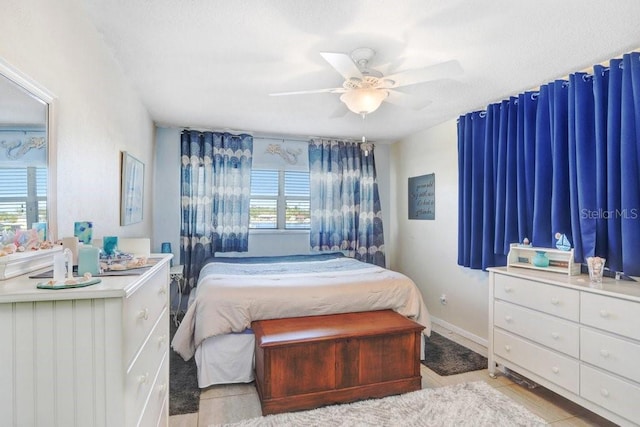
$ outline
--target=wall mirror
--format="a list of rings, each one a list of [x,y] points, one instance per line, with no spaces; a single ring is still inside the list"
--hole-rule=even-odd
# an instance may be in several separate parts
[[[11,66],[0,60],[0,245],[8,243],[10,239],[25,230],[37,229],[41,236],[51,240],[56,239],[55,200],[55,156],[53,132],[53,96]]]

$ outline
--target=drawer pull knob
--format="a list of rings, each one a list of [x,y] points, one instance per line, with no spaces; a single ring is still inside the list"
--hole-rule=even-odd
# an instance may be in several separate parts
[[[138,378],[138,383],[139,385],[143,385],[143,384],[147,383],[149,375],[148,373],[143,374],[145,375],[140,375]]]
[[[513,319],[512,316],[509,315],[505,316],[506,323],[507,322],[512,322]]]
[[[508,293],[512,292],[512,288],[509,286],[505,286],[504,290],[506,290],[504,291]]]
[[[158,290],[159,295],[165,295],[167,291],[166,290],[164,286],[162,286],[159,290],[159,292]]]
[[[606,389],[601,389],[601,395],[605,397],[609,397],[609,391]]]
[[[557,332],[553,332],[552,334],[551,332],[551,335],[554,340],[558,340],[560,336]]]
[[[553,373],[558,374],[560,370],[559,369],[558,367],[553,367],[552,370]]]
[[[505,345],[505,347],[504,347],[507,352],[510,352],[511,348],[511,346],[509,345]]]
[[[608,358],[610,354],[608,350],[604,349],[603,348],[600,352],[601,356],[605,358]]]
[[[140,310],[138,314],[138,319],[141,319],[148,320],[149,315],[149,311],[148,308],[143,308],[145,309]]]
[[[602,318],[606,318],[609,317],[609,313],[605,310],[600,310],[600,312],[599,313]]]
[[[166,340],[166,336],[164,335],[162,335],[158,337],[158,343],[159,345],[163,345],[164,344]]]
[[[158,386],[158,391],[160,395],[164,394],[167,389],[167,388],[166,384],[162,384]]]
[[[554,305],[558,305],[560,301],[559,300],[558,298],[554,297],[551,300],[551,304]]]

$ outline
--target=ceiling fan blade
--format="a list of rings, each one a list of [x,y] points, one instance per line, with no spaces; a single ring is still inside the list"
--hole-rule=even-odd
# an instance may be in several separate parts
[[[274,93],[268,94],[271,96],[281,96],[296,95],[304,94],[327,93],[343,93],[347,90],[343,88],[327,88],[325,89],[320,89],[300,91]]]
[[[406,108],[410,108],[415,110],[419,110],[423,108],[432,103],[432,101],[418,98],[399,91],[393,90],[388,90],[388,95],[383,101]]]
[[[364,79],[362,73],[358,67],[349,55],[342,53],[338,53],[320,52],[321,56],[340,74],[341,74],[346,81],[352,78]]]
[[[330,118],[340,118],[345,116],[349,111],[348,107],[343,103],[341,101],[340,104],[332,113],[329,117]]]
[[[416,84],[432,80],[448,78],[459,75],[464,71],[457,60],[451,60],[423,68],[404,71],[384,77],[385,87],[390,88],[394,88]]]

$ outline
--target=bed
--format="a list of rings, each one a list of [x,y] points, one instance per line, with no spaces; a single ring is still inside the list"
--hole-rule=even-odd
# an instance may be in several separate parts
[[[429,336],[431,331],[430,318],[419,290],[413,281],[403,274],[349,258],[340,253],[309,255],[230,258],[218,257],[209,259],[202,268],[195,293],[172,341],[172,348],[186,360],[194,357],[198,368],[198,384],[202,388],[215,384],[246,383],[254,380],[254,338],[250,322],[257,320],[391,309],[425,326],[424,334]]]

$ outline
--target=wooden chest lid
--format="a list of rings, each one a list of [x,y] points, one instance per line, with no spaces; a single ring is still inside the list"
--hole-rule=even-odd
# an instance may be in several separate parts
[[[252,325],[258,345],[262,347],[327,340],[331,340],[391,334],[400,332],[421,331],[425,327],[391,310],[382,310],[380,311],[373,311],[302,317],[253,321]]]

